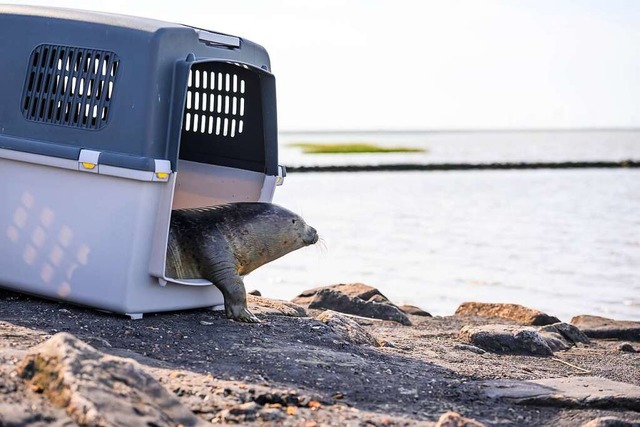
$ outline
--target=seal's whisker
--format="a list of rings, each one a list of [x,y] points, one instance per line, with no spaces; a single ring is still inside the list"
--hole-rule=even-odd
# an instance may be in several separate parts
[[[328,248],[325,240],[320,235],[318,239],[318,240],[315,246],[316,246],[317,250],[321,252],[322,254],[326,254],[328,252]]]

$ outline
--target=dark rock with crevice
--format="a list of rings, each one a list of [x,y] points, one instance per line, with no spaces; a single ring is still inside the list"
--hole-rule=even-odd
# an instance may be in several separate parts
[[[530,326],[493,324],[470,327],[466,326],[461,329],[459,336],[461,340],[487,351],[500,354],[519,354],[543,356],[549,356],[558,351],[567,350],[579,343],[586,344],[591,341],[574,326],[563,323],[555,323],[557,324],[544,326],[537,328]]]
[[[387,297],[382,294],[378,289],[362,283],[352,283],[348,284],[341,284],[318,287],[303,291],[303,292],[291,301],[304,306],[310,303],[318,292],[327,289],[335,290],[350,297],[358,298],[369,302],[370,300],[379,302],[382,301],[390,302]]]
[[[557,333],[564,339],[570,343],[575,344],[589,344],[590,340],[588,336],[582,331],[574,325],[569,324],[563,322],[542,326],[537,330],[541,332]]]
[[[312,309],[323,310],[329,310],[369,318],[394,321],[406,325],[411,325],[411,321],[403,311],[390,301],[375,288],[359,283],[353,284],[343,284],[312,289],[304,292],[291,301],[295,303]]]
[[[461,340],[488,351],[501,354],[521,354],[543,356],[549,356],[553,354],[553,351],[545,340],[534,328],[528,327],[522,327],[515,325],[487,325],[483,326],[473,327],[466,326],[461,329],[459,336]]]

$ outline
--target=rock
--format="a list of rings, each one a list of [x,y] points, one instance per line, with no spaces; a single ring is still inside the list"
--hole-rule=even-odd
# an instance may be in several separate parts
[[[254,314],[263,315],[277,315],[295,317],[306,317],[307,313],[305,309],[299,305],[292,302],[267,298],[250,294],[247,294],[247,301],[248,307]]]
[[[580,315],[572,318],[570,323],[579,328],[590,338],[608,339],[612,338],[621,340],[640,341],[640,322],[632,321],[620,321],[598,316],[586,315]]]
[[[378,340],[355,321],[339,313],[330,310],[326,310],[316,317],[316,318],[329,326],[332,331],[342,339],[348,342],[359,345],[364,344],[378,347],[380,344]]]
[[[418,307],[411,305],[402,305],[398,307],[404,312],[404,313],[417,316],[429,317],[433,316],[429,313]]]
[[[582,343],[583,344],[589,344],[590,342],[588,336],[575,326],[573,325],[562,322],[543,326],[538,329],[539,332],[547,332],[556,333],[562,336],[567,342],[574,344]]]
[[[559,407],[567,407],[617,409],[627,409],[635,411],[640,411],[640,386],[610,380],[605,378],[589,376],[590,377],[572,377],[545,379],[529,381],[507,380],[495,380],[482,382],[486,393],[490,398],[501,398],[513,400],[517,403]]]
[[[145,425],[168,426],[172,425],[195,426],[205,425],[193,413],[182,405],[177,398],[132,360],[103,354],[68,333],[59,333],[32,349],[17,367],[18,374],[29,382],[34,390],[45,394],[52,403],[65,409],[68,415],[77,423],[83,425]]]
[[[557,323],[550,325],[546,325],[538,328],[538,333],[542,336],[553,351],[567,350],[571,347],[578,344],[586,344],[590,343],[589,338],[573,325],[562,323]]]
[[[629,343],[623,343],[618,346],[618,350],[622,352],[626,352],[635,353],[638,351]]]
[[[412,325],[407,316],[397,307],[391,304],[366,301],[356,297],[351,297],[340,292],[330,289],[326,289],[318,292],[310,303],[309,308],[318,309],[328,309],[349,314],[376,319],[396,321],[404,325]]]
[[[445,413],[441,416],[437,422],[434,427],[485,427],[485,425],[476,421],[472,419],[466,418],[455,412],[450,411]]]
[[[478,347],[472,345],[464,344],[456,344],[455,346],[454,344],[454,349],[461,350],[469,351],[478,354],[484,354],[487,352],[486,351]]]
[[[538,331],[538,333],[541,337],[547,344],[553,352],[567,350],[572,346],[558,333],[552,332]]]
[[[561,322],[556,317],[550,316],[537,310],[515,304],[495,303],[465,302],[459,306],[454,315],[472,315],[490,317],[498,317],[513,320],[519,323],[536,326],[547,325]]]
[[[259,405],[254,402],[248,402],[220,411],[216,416],[216,421],[223,423],[232,423],[236,424],[255,421],[258,416]]]
[[[361,283],[353,283],[349,284],[339,284],[315,288],[305,291],[291,301],[304,306],[309,304],[315,295],[320,291],[326,289],[330,289],[338,291],[348,296],[361,299],[365,301],[373,300],[377,302],[385,301],[390,302],[378,289]]]
[[[304,292],[292,300],[294,302],[312,309],[329,310],[365,317],[378,319],[395,321],[405,325],[411,325],[409,318],[397,306],[393,304],[376,289],[360,283],[346,285],[342,284],[333,286],[312,289]]]
[[[285,416],[280,409],[274,408],[264,408],[259,410],[258,417],[261,421],[266,422],[272,422],[284,420]]]
[[[464,341],[487,351],[503,354],[521,354],[528,355],[549,356],[553,354],[552,350],[545,340],[534,328],[511,325],[486,325],[474,327],[466,326],[462,328],[459,334],[459,338]]]
[[[640,421],[626,421],[616,417],[610,416],[605,417],[599,417],[593,420],[582,425],[582,427],[640,427]]]
[[[55,414],[50,413],[44,414],[37,412],[37,408],[30,402],[25,400],[19,404],[5,403],[0,403],[0,426],[7,427],[73,427],[78,425],[65,413],[61,409],[55,408]]]
[[[392,304],[384,295],[380,294],[376,294],[367,299],[361,297],[357,295],[349,295],[353,297],[362,299],[371,302],[383,303]],[[348,295],[348,294],[347,292],[341,292],[344,293]],[[364,285],[362,286],[366,286],[368,285]]]
[[[255,290],[248,291],[247,294],[248,295],[258,296],[262,296],[261,292],[259,290],[255,289]]]

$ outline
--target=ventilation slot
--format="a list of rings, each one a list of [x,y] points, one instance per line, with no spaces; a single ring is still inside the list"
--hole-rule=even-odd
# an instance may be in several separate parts
[[[101,129],[107,122],[110,111],[110,103],[114,93],[119,64],[119,60],[116,54],[108,51],[53,45],[40,45],[33,50],[29,62],[29,68],[26,76],[21,107],[26,119],[41,122],[88,129]]]
[[[189,73],[183,129],[188,132],[213,135],[232,138],[236,137],[244,132],[245,103],[246,81],[236,73],[230,72],[223,72],[195,69],[191,69]]]

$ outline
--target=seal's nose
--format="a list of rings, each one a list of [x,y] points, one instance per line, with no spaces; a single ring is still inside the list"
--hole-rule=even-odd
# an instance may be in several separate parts
[[[309,226],[308,227],[305,238],[302,238],[304,242],[309,245],[314,244],[318,241],[319,237],[316,230],[313,227]]]

